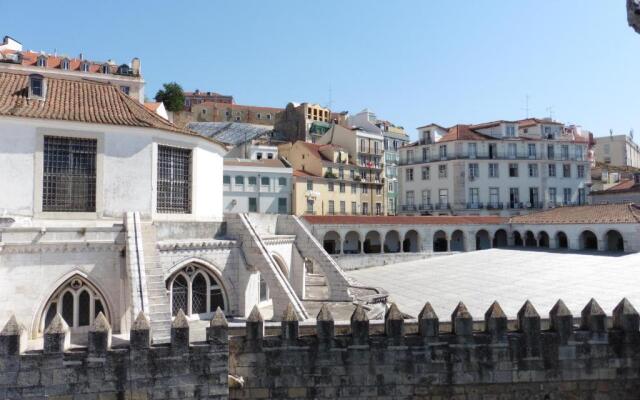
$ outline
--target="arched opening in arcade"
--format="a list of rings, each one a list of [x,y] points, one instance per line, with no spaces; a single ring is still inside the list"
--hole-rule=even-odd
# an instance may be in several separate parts
[[[337,232],[333,231],[329,231],[324,235],[323,244],[324,249],[330,254],[334,255],[335,254],[340,254],[340,247],[341,241],[340,236]]]
[[[206,268],[197,263],[189,263],[171,276],[167,281],[167,288],[170,294],[170,308],[174,317],[181,308],[187,316],[212,313],[219,307],[224,311],[226,307],[226,294],[219,280]]]
[[[507,247],[508,245],[508,237],[507,233],[504,229],[500,229],[495,232],[493,239],[493,247],[496,248],[503,247]]]
[[[451,236],[450,251],[456,251],[461,252],[465,251],[465,244],[464,242],[465,238],[464,233],[460,230],[455,230],[452,234]]]
[[[375,231],[369,231],[365,237],[363,248],[364,249],[364,253],[369,254],[381,253],[381,240],[379,232]]]
[[[433,251],[436,252],[447,252],[448,250],[448,245],[447,236],[445,232],[441,230],[439,230],[434,234],[433,241]]]
[[[537,241],[534,234],[530,231],[526,231],[525,234],[525,246],[528,247],[537,247]]]
[[[580,234],[580,250],[598,250],[598,242],[597,237],[592,231],[586,230]]]
[[[283,258],[279,255],[274,253],[271,254],[273,260],[275,261],[279,269],[288,280],[289,278],[289,272],[290,270],[287,264]]]
[[[615,230],[609,230],[605,235],[605,240],[606,250],[612,252],[624,252],[624,240],[622,236],[619,231]]]
[[[549,241],[550,243],[549,236],[546,231],[540,231],[538,235],[538,246],[542,248],[549,248],[550,246]]]
[[[354,231],[350,231],[345,235],[345,239],[343,245],[343,254],[359,254],[361,251],[361,245],[360,236],[358,232]]]
[[[395,230],[390,230],[385,234],[384,245],[384,253],[396,253],[400,252],[400,237],[399,233]]]
[[[560,231],[555,234],[556,238],[557,248],[562,249],[568,249],[569,245],[567,236],[564,232]]]
[[[475,249],[478,250],[483,250],[491,248],[491,244],[492,244],[491,240],[490,235],[486,230],[482,229],[477,232],[476,231],[475,240]]]
[[[410,230],[405,233],[403,244],[403,252],[419,252],[420,248],[419,233],[415,230]]]
[[[524,244],[521,234],[517,231],[514,231],[513,234],[514,242],[514,246],[518,247],[522,247]]]

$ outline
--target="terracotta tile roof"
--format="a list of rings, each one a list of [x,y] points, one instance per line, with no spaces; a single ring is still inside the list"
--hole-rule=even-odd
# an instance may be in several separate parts
[[[85,80],[71,80],[47,77],[47,89],[45,101],[28,99],[28,75],[0,72],[0,116],[61,120],[78,122],[104,124],[158,129],[181,134],[201,137],[218,144],[223,145],[212,139],[206,138],[190,130],[179,128],[147,109],[141,104],[123,93],[115,86],[111,84]]]
[[[462,140],[495,140],[495,138],[487,135],[482,134],[473,130],[469,125],[459,125],[454,126],[450,128],[446,134],[441,137],[438,143],[451,141]]]
[[[245,166],[258,167],[281,168],[291,168],[284,164],[281,160],[277,159],[247,160],[249,159],[224,159],[224,166]]]
[[[294,170],[293,172],[293,176],[298,177],[318,177],[318,176],[311,174],[305,171],[299,170]]]
[[[517,123],[518,121],[498,120],[497,121],[493,121],[477,124],[470,125],[472,129],[483,129],[491,127],[498,126],[504,123]]]
[[[525,119],[517,121],[516,122],[518,123],[519,127],[523,128],[540,124],[544,124],[563,125],[562,123],[556,121],[540,119],[538,118],[527,118],[529,119]]]
[[[414,225],[418,224],[433,225],[479,224],[483,225],[506,224],[509,218],[496,216],[303,216],[307,221],[312,224],[347,225],[363,224],[374,225]]]
[[[150,111],[154,112],[159,108],[162,103],[158,102],[145,102],[144,105],[144,107]]]
[[[628,180],[623,180],[617,184],[606,189],[601,190],[597,191],[591,191],[590,194],[593,195],[599,195],[615,193],[636,192],[640,192],[640,184],[636,184],[632,178]]]
[[[342,149],[342,147],[332,144],[318,144],[300,141],[299,142],[308,149],[312,156],[319,158],[320,160],[331,161],[321,154],[320,151],[321,149],[325,148]]]
[[[512,224],[602,224],[625,223],[640,223],[640,207],[634,204],[599,204],[597,205],[589,205],[569,207],[561,207],[529,214],[511,217],[509,221]]]
[[[20,64],[26,66],[36,66],[39,57],[42,56],[46,57],[46,68],[51,69],[60,69],[62,61],[65,59],[69,60],[69,71],[80,71],[83,62],[89,64],[89,73],[102,73],[102,66],[106,64],[106,62],[93,61],[76,58],[41,53],[30,51],[25,51],[5,50],[1,53],[5,55],[19,53],[21,57],[21,61]],[[119,66],[114,64],[109,64],[109,73],[115,73]]]
[[[432,123],[430,123],[416,128],[416,129],[420,129],[432,126],[434,126],[441,129],[446,130],[448,129],[438,124]]]

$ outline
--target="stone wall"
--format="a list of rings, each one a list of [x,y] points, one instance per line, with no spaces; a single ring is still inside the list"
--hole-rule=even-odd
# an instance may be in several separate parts
[[[216,314],[207,333],[207,342],[189,344],[189,328],[184,314],[178,314],[171,327],[171,344],[158,346],[151,345],[149,322],[142,314],[137,318],[131,331],[131,342],[127,345],[111,346],[111,328],[102,314],[97,317],[88,338],[88,348],[68,350],[69,337],[68,328],[59,314],[45,331],[43,351],[22,353],[25,343],[25,329],[12,318],[0,334],[0,399],[87,399],[228,399],[228,346],[226,321],[221,312]]]
[[[465,399],[636,399],[640,384],[640,339],[638,312],[624,299],[614,310],[611,327],[607,329],[607,317],[593,299],[583,310],[579,328],[574,327],[572,315],[561,301],[551,310],[548,329],[541,330],[542,321],[532,304],[528,302],[521,308],[513,330],[498,304],[494,303],[485,315],[485,329],[474,332],[472,318],[462,303],[453,312],[450,325],[440,324],[430,305],[426,305],[418,320],[405,321],[401,312],[394,306],[388,310],[383,326],[370,324],[363,309],[358,306],[347,326],[334,322],[327,308],[321,309],[313,335],[299,335],[304,327],[296,321],[283,318],[280,336],[263,336],[263,324],[259,317],[247,322],[246,337],[232,337],[230,345],[230,373],[244,377],[244,387],[230,389],[230,397],[239,399],[258,398]]]
[[[332,255],[332,257],[336,262],[344,271],[348,271],[373,267],[378,266],[383,266],[389,264],[393,264],[437,257],[444,255],[450,255],[453,253],[447,252],[422,252],[420,253],[395,253],[373,254],[352,254]]]
[[[0,334],[0,397],[4,399],[31,398],[70,399],[153,399],[338,398],[385,399],[633,399],[640,389],[640,316],[627,300],[623,299],[608,318],[594,299],[590,301],[576,321],[561,300],[550,311],[549,320],[543,320],[530,302],[524,303],[516,321],[508,321],[498,304],[494,303],[484,316],[484,327],[479,327],[462,303],[456,307],[449,322],[441,323],[428,302],[416,320],[406,320],[395,304],[390,307],[383,321],[369,321],[363,308],[358,305],[349,322],[334,321],[327,306],[323,306],[314,324],[299,322],[291,305],[284,311],[279,329],[269,329],[270,336],[265,336],[265,323],[255,307],[244,326],[233,329],[242,336],[231,336],[223,311],[216,312],[207,329],[205,342],[190,342],[190,325],[181,311],[171,323],[169,344],[157,345],[151,343],[150,322],[140,313],[132,326],[128,342],[112,343],[111,328],[103,314],[98,315],[89,332],[87,347],[70,349],[68,327],[58,314],[45,330],[43,350],[26,352],[26,329],[12,317]]]

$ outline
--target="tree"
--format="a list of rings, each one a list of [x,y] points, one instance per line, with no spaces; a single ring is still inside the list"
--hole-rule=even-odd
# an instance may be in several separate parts
[[[155,101],[164,103],[166,110],[174,112],[182,111],[184,107],[185,96],[182,88],[177,82],[173,82],[163,84],[163,89],[158,90],[155,96]]]

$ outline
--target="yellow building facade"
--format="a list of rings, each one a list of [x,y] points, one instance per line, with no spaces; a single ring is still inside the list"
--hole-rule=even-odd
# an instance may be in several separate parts
[[[279,145],[279,155],[287,160],[294,170],[293,177],[293,189],[292,212],[296,215],[377,215],[384,215],[384,189],[383,184],[372,184],[369,180],[376,179],[375,175],[363,173],[362,167],[354,163],[346,148],[332,144],[316,144],[300,141],[293,143]]]

